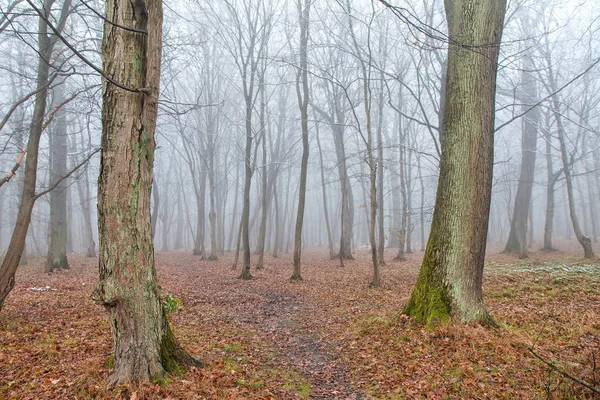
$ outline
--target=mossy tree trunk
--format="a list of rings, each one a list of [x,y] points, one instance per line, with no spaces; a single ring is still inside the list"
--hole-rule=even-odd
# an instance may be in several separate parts
[[[417,282],[413,292],[403,312],[422,322],[429,323],[451,319],[465,323],[476,322],[486,324],[493,323],[483,304],[482,281],[491,192],[493,162],[494,108],[498,54],[506,5],[506,1],[447,0],[445,4],[450,38],[443,129],[442,153],[440,164],[440,175],[430,236]]]
[[[99,266],[100,281],[93,298],[107,308],[114,343],[114,370],[110,381],[114,385],[143,382],[151,379],[162,379],[166,372],[179,372],[182,367],[196,362],[179,347],[167,320],[160,296],[160,287],[156,282],[150,212],[150,207],[162,46],[162,0],[150,0],[147,11],[144,5],[133,7],[129,0],[107,0],[106,5],[106,18],[102,51],[104,74],[130,88],[140,88],[145,92],[126,91],[103,79],[102,140],[102,151],[98,193],[98,215],[100,246]],[[147,35],[122,29],[116,25],[147,31]]]

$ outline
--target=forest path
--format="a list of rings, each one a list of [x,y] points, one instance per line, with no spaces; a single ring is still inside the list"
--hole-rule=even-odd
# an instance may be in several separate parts
[[[273,344],[282,356],[282,361],[305,378],[311,387],[310,397],[316,399],[361,399],[365,397],[352,385],[348,369],[344,364],[338,349],[342,347],[328,339],[323,339],[323,333],[327,331],[326,322],[316,316],[324,310],[317,310],[318,305],[313,303],[305,296],[276,289],[249,285],[244,289],[250,291],[249,297],[255,299],[251,307],[241,304],[234,308],[233,315],[239,322],[250,325],[257,333]]]

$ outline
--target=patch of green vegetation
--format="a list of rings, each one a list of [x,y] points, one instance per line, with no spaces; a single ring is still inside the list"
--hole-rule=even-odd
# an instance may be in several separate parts
[[[225,368],[227,372],[232,372],[230,371],[239,372],[241,371],[241,367],[239,366],[237,362],[230,357],[229,357],[225,359]]]
[[[172,381],[172,380],[166,377],[156,377],[151,380],[151,381],[153,384],[161,386],[162,388],[166,388]]]
[[[300,398],[306,399],[310,397],[312,392],[312,389],[310,385],[304,377],[294,371],[290,371],[278,369],[271,370],[271,374],[270,380],[276,380],[283,381],[281,388],[288,391],[296,393]]]
[[[55,345],[57,340],[57,336],[53,334],[48,334],[50,335],[40,337],[40,338],[36,340],[35,344],[40,347],[51,349],[49,348],[54,348]]]
[[[359,323],[359,331],[361,336],[365,336],[376,333],[382,328],[388,327],[395,322],[395,318],[389,319],[377,316],[374,317],[370,317],[366,319]]]
[[[394,342],[397,343],[409,343],[411,342],[411,338],[409,336],[405,335],[401,335],[394,338]]]
[[[179,311],[183,310],[182,302],[181,299],[175,298],[171,295],[171,294],[167,293],[163,295],[162,294],[161,299],[162,305],[166,315],[175,311]]]
[[[448,294],[448,290],[435,275],[434,271],[435,267],[435,258],[432,252],[426,252],[416,284],[412,294],[402,312],[402,313],[415,318],[417,322],[425,324],[429,327],[432,328],[449,320],[451,311],[450,305],[451,303]]]
[[[508,298],[514,298],[516,293],[516,290],[513,288],[508,288],[506,289],[505,289],[502,295],[503,297]]]
[[[286,382],[282,387],[283,389],[295,392],[298,396],[304,399],[308,399],[310,395],[312,390],[311,391],[311,386],[307,383],[306,382],[294,383]]]
[[[112,355],[111,354],[105,363],[105,368],[109,369],[113,369],[115,360],[114,355]]]
[[[462,369],[460,367],[456,366],[456,367],[451,368],[444,373],[444,376],[448,378],[454,378],[459,380],[463,378],[464,376]]]
[[[227,353],[240,352],[244,349],[239,345],[235,345],[237,344],[232,345],[226,344],[224,346],[224,351]]]
[[[248,389],[253,390],[261,389],[265,387],[265,383],[263,381],[259,380],[252,380],[248,381],[243,379],[239,379],[236,381],[236,385],[239,386],[244,387]]]
[[[2,322],[4,322],[3,327],[0,328],[0,330],[9,331],[14,331],[17,326],[17,321],[13,319],[7,318]]]

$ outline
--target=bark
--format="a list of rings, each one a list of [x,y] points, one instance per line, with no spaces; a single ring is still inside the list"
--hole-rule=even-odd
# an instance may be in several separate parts
[[[160,195],[158,186],[156,178],[153,178],[152,200],[153,200],[151,216],[151,224],[153,239],[156,235],[156,229],[158,218],[160,207]]]
[[[483,272],[491,194],[493,161],[494,121],[497,61],[506,5],[506,1],[480,2],[473,0],[453,1],[447,0],[445,4],[450,37],[457,41],[450,43],[449,48],[440,174],[431,231],[418,279],[412,294],[403,311],[419,321],[430,324],[450,319],[466,323],[494,324],[483,304],[482,288]]]
[[[535,107],[525,114],[522,123],[521,162],[520,174],[509,236],[504,252],[519,254],[521,259],[528,257],[527,250],[527,229],[528,217],[534,180],[537,148],[537,127],[539,123],[539,108]],[[526,112],[537,99],[537,85],[532,73],[534,67],[531,55],[525,55],[523,59],[521,86],[523,93],[518,96],[522,102],[521,111]]]
[[[297,5],[299,14],[300,32],[300,65],[296,80],[297,97],[301,116],[301,122],[302,142],[303,150],[302,154],[298,200],[298,208],[295,227],[294,256],[293,259],[293,273],[289,281],[302,281],[301,270],[302,232],[304,217],[307,177],[309,151],[308,132],[308,105],[309,99],[307,50],[309,33],[308,32],[311,0],[297,0]]]
[[[31,219],[31,215],[36,198],[35,192],[37,176],[38,154],[40,139],[43,128],[47,99],[49,72],[50,67],[47,61],[51,59],[53,48],[56,42],[55,38],[48,35],[48,27],[43,18],[40,18],[38,28],[38,49],[39,55],[36,82],[37,92],[35,96],[34,109],[29,132],[29,137],[27,145],[27,156],[25,164],[22,191],[19,208],[15,225],[10,242],[0,268],[0,311],[2,308],[5,300],[15,284],[15,274],[24,252],[27,234]],[[70,0],[64,1],[58,25],[60,31],[64,28],[71,4]],[[48,17],[54,0],[45,0],[42,12]]]
[[[162,0],[149,0],[147,13],[144,6],[134,6],[127,0],[107,0],[106,5],[106,18],[102,50],[104,72],[115,80],[130,87],[144,88],[144,93],[125,91],[103,79],[102,138],[102,151],[98,193],[98,217],[101,252],[99,260],[100,282],[92,297],[107,309],[114,342],[114,369],[111,379],[113,385],[134,384],[163,379],[166,372],[178,373],[187,365],[199,365],[178,344],[168,323],[161,299],[155,271],[150,208],[162,44]],[[119,29],[107,21],[147,31],[148,36]]]

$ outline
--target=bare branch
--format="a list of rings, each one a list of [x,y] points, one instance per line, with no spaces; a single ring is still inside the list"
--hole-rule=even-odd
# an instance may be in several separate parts
[[[11,179],[19,168],[27,151],[27,147],[26,149],[25,147],[19,156],[16,163],[13,167],[9,172],[6,177],[0,179],[0,187],[4,184],[10,181]]]

